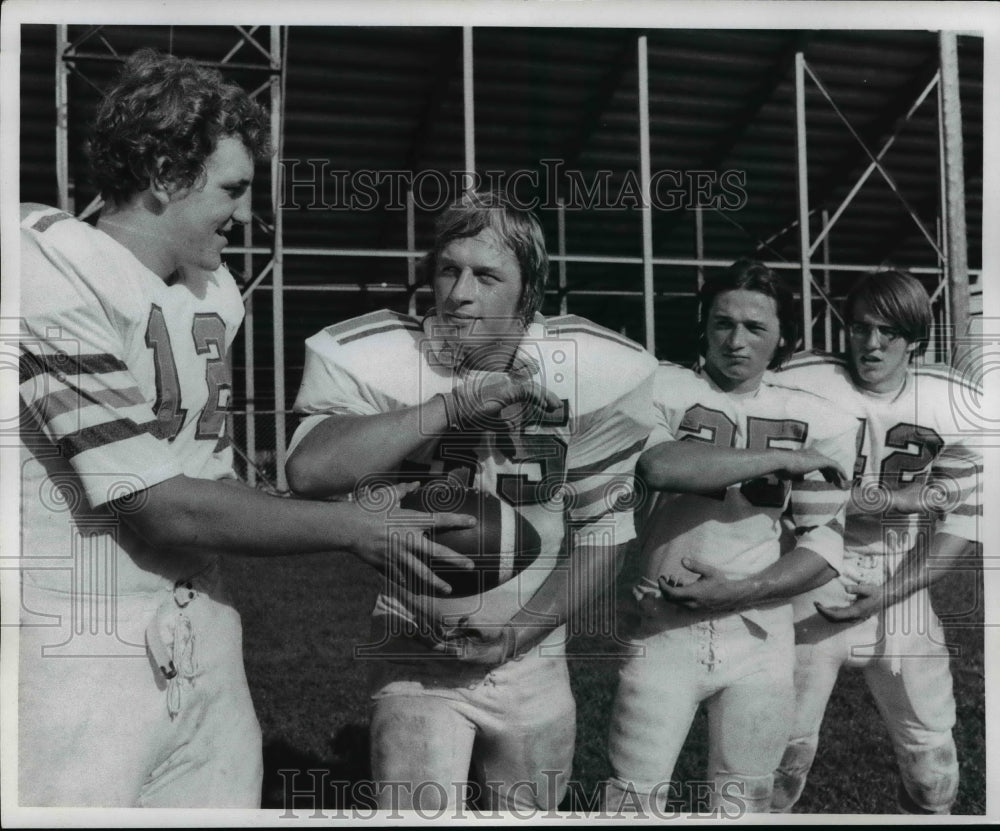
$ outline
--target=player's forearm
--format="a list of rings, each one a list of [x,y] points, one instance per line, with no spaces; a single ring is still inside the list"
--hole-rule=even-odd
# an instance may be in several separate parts
[[[964,560],[976,553],[977,548],[976,544],[965,539],[946,533],[938,533],[934,535],[929,555],[923,547],[915,546],[906,553],[895,571],[883,585],[883,597],[886,605],[895,604],[916,592],[929,586]]]
[[[435,397],[422,405],[370,416],[332,416],[317,424],[300,442],[288,459],[286,471],[290,487],[298,494],[311,497],[323,497],[351,492],[361,479],[369,475],[398,470],[401,462],[416,448],[431,436],[440,434],[446,430],[446,412],[441,397]]]
[[[742,607],[746,608],[764,603],[789,599],[823,585],[837,575],[837,571],[821,556],[808,548],[797,547],[763,570],[739,581],[741,585],[738,592],[743,598]]]
[[[512,618],[510,624],[513,654],[523,654],[539,643],[554,630],[565,623],[572,623],[574,628],[587,624],[586,616],[604,608],[597,600],[608,595],[614,584],[620,558],[625,546],[595,546],[578,546],[562,566],[554,569],[540,587]]]
[[[359,537],[364,531],[359,506],[350,504],[285,499],[264,494],[245,486],[234,486],[231,481],[203,480],[179,476],[146,489],[138,496],[140,507],[120,514],[123,520],[154,547],[167,551],[204,550],[250,556],[272,556],[339,549],[354,550]]]
[[[781,454],[789,451],[768,449],[761,451],[736,448],[724,448],[695,441],[668,441],[648,449],[641,455],[636,469],[639,475],[652,489],[677,492],[699,492],[717,490],[737,483],[767,475],[783,467]]]

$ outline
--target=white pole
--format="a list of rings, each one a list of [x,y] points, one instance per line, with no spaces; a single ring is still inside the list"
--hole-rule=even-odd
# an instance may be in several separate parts
[[[831,302],[831,279],[829,267],[830,259],[829,237],[827,233],[822,242],[822,254],[824,266],[823,273],[823,290],[825,295],[824,304],[825,308],[824,317],[824,326],[825,350],[830,353],[833,348],[833,318]],[[824,228],[829,224],[829,212],[825,208],[822,212],[822,220]]]
[[[695,236],[696,258],[700,263],[704,258],[704,227],[703,211],[701,205],[695,205]],[[699,265],[696,270],[696,274],[697,290],[700,291],[704,283],[704,270],[703,266]]]
[[[466,25],[463,29],[463,93],[464,127],[465,191],[471,190],[474,184],[474,177],[476,168],[475,155],[474,79],[473,48],[473,28]]]
[[[281,72],[271,75],[270,86],[271,118],[271,134],[274,151],[271,161],[272,204],[274,215],[274,253],[272,306],[273,330],[275,420],[276,482],[278,490],[284,491],[288,489],[285,468],[287,456],[285,406],[286,408],[283,296],[283,236],[281,164],[282,136],[282,126],[283,61],[280,26],[270,26],[271,66]]]
[[[70,194],[70,183],[68,153],[68,70],[64,58],[69,45],[67,24],[58,24],[56,28],[55,85],[56,113],[56,171],[58,198],[58,208],[69,213],[75,213],[75,206]]]
[[[406,227],[407,251],[412,253],[415,249],[415,215],[414,198],[412,189],[408,189],[406,197]],[[417,311],[415,286],[416,282],[416,261],[412,256],[407,258],[407,282],[410,292],[408,307],[408,314],[412,317],[416,316]]]
[[[968,252],[967,248],[962,133],[957,47],[957,38],[954,32],[939,32],[941,72],[941,93],[944,146],[945,178],[945,203],[947,207],[947,246],[948,298],[946,306],[950,317],[950,330],[959,337],[965,335],[969,313]],[[952,348],[954,344],[949,344],[949,358],[953,363],[963,360]]]
[[[244,352],[246,407],[246,453],[248,458],[247,473],[247,481],[250,486],[257,486],[257,472],[254,464],[257,460],[256,454],[255,380],[253,291],[244,298],[245,313],[244,322]],[[243,226],[244,245],[249,249],[252,245],[252,222]],[[248,251],[244,256],[244,274],[249,277],[252,273],[253,256]]]
[[[559,314],[565,316],[568,312],[568,298],[566,292],[567,281],[566,244],[566,214],[564,201],[560,198],[557,203],[557,236],[559,257],[558,264]]]
[[[655,323],[652,236],[652,222],[650,188],[651,173],[650,150],[650,135],[647,37],[643,35],[638,38],[638,77],[640,144],[640,161],[642,237],[643,292],[644,300],[645,343],[648,351],[655,355]]]
[[[803,309],[803,345],[806,350],[812,349],[812,300],[810,263],[808,180],[804,73],[805,67],[804,54],[800,52],[795,55],[796,120],[798,187],[800,247],[801,257],[801,286]]]

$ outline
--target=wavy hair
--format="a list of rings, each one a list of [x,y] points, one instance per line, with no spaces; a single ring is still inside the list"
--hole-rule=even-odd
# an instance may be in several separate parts
[[[116,82],[98,108],[88,154],[94,180],[104,198],[120,205],[156,181],[173,189],[196,186],[205,175],[204,165],[222,137],[239,137],[255,162],[271,156],[269,114],[238,85],[225,81],[219,71],[199,66],[193,61],[142,48],[127,59]]]

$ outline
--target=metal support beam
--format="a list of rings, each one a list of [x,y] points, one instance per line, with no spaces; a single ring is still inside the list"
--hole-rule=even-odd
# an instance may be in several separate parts
[[[256,454],[255,376],[254,335],[254,309],[252,291],[244,297],[244,307],[245,311],[243,331],[244,341],[244,377],[246,420],[246,444],[244,449],[248,460],[247,469],[247,483],[252,487],[257,485]],[[253,254],[248,250],[244,255],[244,275],[246,280],[253,272]],[[245,247],[250,249],[252,245],[252,222],[243,226],[243,238]]]
[[[58,196],[58,208],[68,213],[75,213],[75,206],[71,195],[72,185],[69,173],[68,150],[68,67],[63,57],[69,47],[68,24],[58,24],[56,29],[55,91],[56,105],[56,172]]]
[[[939,39],[941,70],[941,93],[943,127],[945,232],[947,251],[945,263],[948,277],[950,324],[954,333],[959,336],[965,333],[969,316],[968,283],[968,257],[966,233],[965,196],[962,148],[962,131],[957,48],[957,36],[952,32],[940,32]],[[962,359],[951,351],[950,360]]]
[[[475,132],[474,87],[473,39],[473,28],[467,25],[463,30],[463,102],[464,124],[464,156],[466,179],[465,190],[469,191],[474,183],[476,167],[475,156]]]
[[[824,220],[824,226],[813,242],[812,249],[814,253],[817,246],[822,242],[856,195],[870,176],[879,166],[882,159],[891,147],[901,131],[903,124],[911,118],[938,82],[938,76],[935,74],[906,114],[903,121],[898,124],[896,130],[883,144],[880,150],[871,160],[866,168],[858,178],[855,184],[836,210],[832,219]]]
[[[415,203],[412,189],[408,189],[406,197],[406,224],[407,252],[415,252]],[[412,318],[417,315],[416,292],[416,285],[417,279],[415,258],[407,256],[407,283],[409,292],[408,313]]]
[[[805,63],[804,54],[800,52],[795,55],[795,72],[797,160],[798,183],[799,231],[801,266],[801,284],[803,323],[802,339],[804,349],[812,349],[812,308],[810,258],[808,181],[805,105]]]
[[[281,38],[282,26],[271,26],[270,37],[271,54],[270,59],[272,69],[278,71],[271,75],[270,86],[271,138],[274,151],[271,160],[271,174],[272,206],[274,217],[274,244],[272,278],[273,283],[272,306],[273,333],[275,419],[276,485],[280,491],[288,490],[285,468],[287,457],[285,408],[286,408],[283,293],[284,275],[282,182],[283,100],[285,74],[283,70],[285,57]]]
[[[823,290],[826,297],[830,298],[831,287],[830,268],[830,245],[829,234],[825,234],[822,240],[823,281]],[[824,310],[824,349],[828,352],[833,351],[833,309],[829,301],[823,304]],[[828,229],[830,225],[828,212],[825,208],[822,212],[822,220],[824,229]]]
[[[557,262],[558,270],[559,314],[565,316],[568,312],[567,280],[566,243],[566,213],[564,201],[560,198],[557,203],[557,247],[559,258]]]
[[[638,37],[637,60],[638,80],[640,156],[643,285],[644,301],[645,344],[647,350],[655,356],[655,320],[654,297],[652,232],[650,133],[648,69],[648,39],[645,34]]]
[[[699,205],[695,205],[694,211],[695,227],[695,243],[696,257],[699,262],[704,259],[704,227],[703,208]],[[696,278],[697,290],[700,291],[704,283],[704,269],[700,264],[696,270]]]

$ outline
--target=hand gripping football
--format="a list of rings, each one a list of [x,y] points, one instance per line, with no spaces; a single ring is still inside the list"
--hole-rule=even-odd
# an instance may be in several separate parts
[[[466,597],[487,591],[510,580],[534,562],[540,551],[541,539],[533,525],[511,505],[486,492],[439,482],[427,484],[402,497],[400,508],[430,512],[446,511],[474,516],[479,521],[475,527],[459,529],[433,529],[427,532],[432,540],[472,559],[476,566],[471,570],[464,570],[431,563],[434,572],[452,587],[451,597]]]

